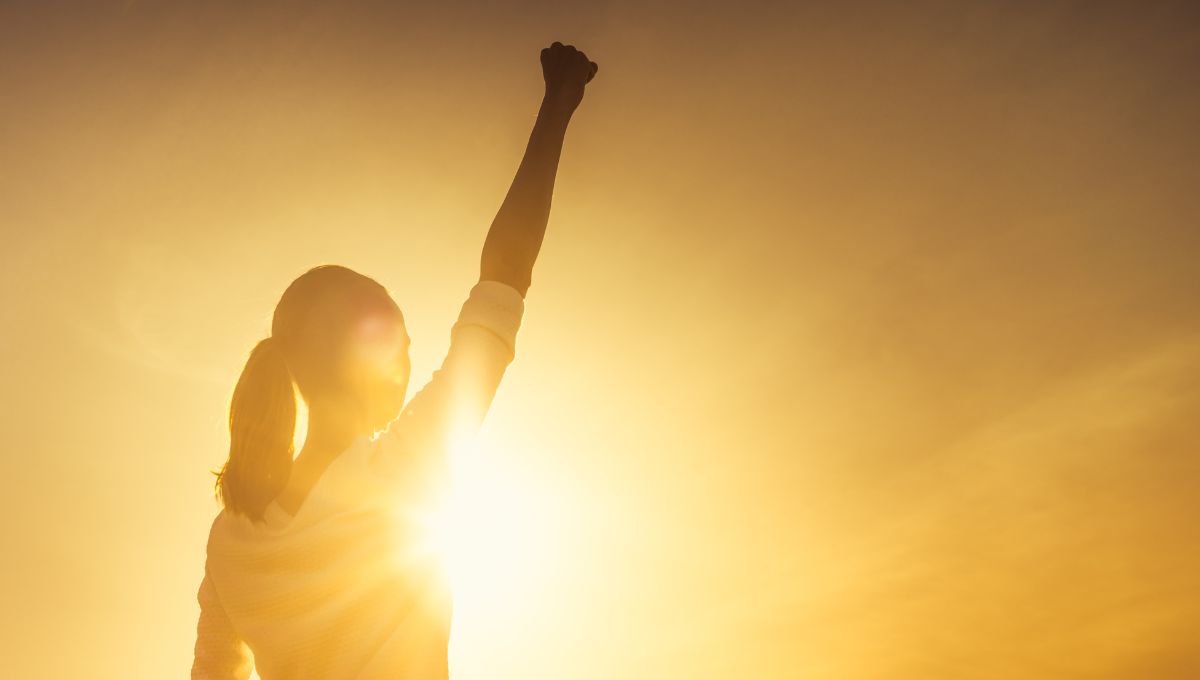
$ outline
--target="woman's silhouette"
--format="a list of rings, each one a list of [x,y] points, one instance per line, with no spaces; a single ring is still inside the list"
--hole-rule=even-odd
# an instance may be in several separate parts
[[[255,345],[233,392],[229,421],[231,443],[228,461],[217,474],[216,491],[224,506],[210,528],[204,577],[197,594],[200,605],[192,678],[248,678],[253,667],[264,680],[315,678],[448,678],[447,654],[452,603],[438,555],[423,546],[419,514],[444,486],[450,451],[478,430],[514,353],[532,270],[544,236],[565,130],[598,66],[572,46],[556,42],[540,52],[546,90],[522,162],[484,242],[479,280],[472,288],[452,328],[449,353],[430,381],[404,406],[409,379],[408,339],[401,311],[380,283],[341,266],[325,265],[311,269],[290,284],[275,309],[270,336]],[[300,454],[293,456],[296,405],[293,384],[310,412],[307,435]]]

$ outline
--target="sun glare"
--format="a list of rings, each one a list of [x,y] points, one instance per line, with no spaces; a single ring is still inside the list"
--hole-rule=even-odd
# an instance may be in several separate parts
[[[514,473],[511,460],[466,438],[460,438],[461,445],[455,448],[453,463],[454,482],[437,508],[430,511],[423,522],[426,535],[424,548],[438,553],[457,597],[468,597],[474,601],[512,595],[534,584],[539,567],[546,564],[552,556],[549,518],[553,511],[536,485]]]

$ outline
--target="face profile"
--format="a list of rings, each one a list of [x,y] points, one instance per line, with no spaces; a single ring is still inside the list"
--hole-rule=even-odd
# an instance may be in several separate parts
[[[395,316],[372,313],[353,323],[345,348],[345,372],[343,376],[349,390],[365,408],[365,417],[370,428],[382,429],[398,416],[403,406],[411,373],[411,361],[409,353],[411,341],[402,319]]]

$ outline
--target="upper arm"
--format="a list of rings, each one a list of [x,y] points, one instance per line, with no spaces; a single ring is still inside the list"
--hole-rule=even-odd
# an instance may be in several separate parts
[[[455,449],[470,442],[478,431],[492,403],[507,367],[515,357],[516,336],[524,311],[524,300],[519,291],[502,281],[481,280],[471,290],[451,331],[450,348],[440,367],[434,372],[429,382],[418,391],[381,437],[380,461],[385,468],[395,470],[395,466],[430,465],[440,468],[448,464]]]
[[[191,675],[194,680],[248,680],[253,668],[253,657],[249,648],[236,632],[217,595],[207,571],[196,594],[200,609]]]

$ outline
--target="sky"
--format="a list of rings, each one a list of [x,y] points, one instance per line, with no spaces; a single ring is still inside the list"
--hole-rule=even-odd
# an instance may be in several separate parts
[[[404,311],[413,344],[414,392],[443,358],[453,319],[475,280],[481,244],[519,161],[542,94],[538,50],[555,40],[575,45],[600,66],[567,133],[547,236],[534,274],[515,356],[480,435],[473,485],[485,505],[468,540],[475,562],[459,583],[451,661],[455,680],[658,678],[796,680],[1192,678],[1200,667],[1200,228],[1200,40],[1200,10],[1191,2],[723,3],[11,2],[0,5],[0,367],[7,490],[1,497],[0,654],[13,677],[178,678],[190,668],[207,531],[218,509],[211,476],[227,455],[226,409],[235,380],[287,283],[315,264],[340,263],[383,282]]]

